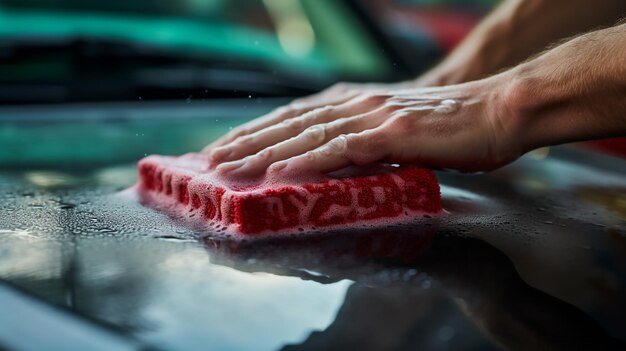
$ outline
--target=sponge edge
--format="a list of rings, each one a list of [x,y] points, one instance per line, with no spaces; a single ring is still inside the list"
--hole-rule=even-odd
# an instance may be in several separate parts
[[[319,175],[282,181],[276,175],[269,175],[251,182],[240,182],[222,177],[209,169],[207,156],[200,154],[192,153],[177,157],[153,155],[141,160],[138,165],[139,179],[137,189],[144,204],[190,219],[201,227],[231,234],[254,235],[345,227],[355,224],[390,224],[440,212],[442,208],[439,185],[432,171],[414,167],[395,167],[391,165],[380,165],[364,167],[352,167],[327,175]]]

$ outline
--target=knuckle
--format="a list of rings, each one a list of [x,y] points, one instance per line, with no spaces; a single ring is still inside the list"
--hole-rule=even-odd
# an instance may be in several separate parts
[[[316,125],[314,126],[308,127],[302,134],[303,137],[308,141],[319,143],[323,142],[326,138],[327,133],[327,129],[325,125]]]
[[[300,116],[295,119],[294,123],[301,123],[297,126],[302,130],[306,127],[317,123],[320,121],[324,121],[336,108],[333,106],[323,106],[325,107],[320,107],[307,112]]]
[[[345,153],[349,149],[348,146],[350,137],[346,134],[342,134],[330,141],[325,147],[321,149],[324,154],[338,154]]]
[[[273,153],[271,148],[267,148],[265,149],[260,151],[256,154],[256,158],[260,159],[261,160],[266,160],[271,158],[272,154]]]
[[[314,151],[307,151],[303,156],[306,161],[310,163],[316,163],[319,158],[318,152]]]
[[[302,130],[304,125],[305,119],[302,117],[296,117],[298,118],[293,118],[286,120],[285,121],[281,123],[283,127],[287,129],[292,132],[298,132]]]

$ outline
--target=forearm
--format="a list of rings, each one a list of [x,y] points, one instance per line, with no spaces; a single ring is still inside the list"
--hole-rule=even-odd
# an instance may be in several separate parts
[[[506,106],[510,117],[503,116],[503,123],[512,123],[511,127],[519,138],[521,149],[527,151],[543,146],[592,139],[626,135],[626,44],[626,23],[614,27],[585,34],[561,45],[528,62],[522,64],[493,78],[508,81],[505,95]]]
[[[494,74],[505,68],[514,66],[540,51],[550,44],[560,39],[591,30],[599,26],[607,26],[616,23],[626,12],[626,0],[604,0],[600,2],[591,2],[586,0],[506,0],[479,24],[457,48],[440,64],[417,80],[419,86],[435,86],[455,84],[478,79]]]
[[[330,94],[331,103],[318,101],[314,110],[306,110],[296,105],[240,128],[226,137],[225,141],[208,148],[211,164],[219,173],[239,177],[256,177],[264,172],[290,174],[294,172],[328,173],[350,165],[378,162],[415,164],[437,168],[467,171],[485,171],[497,168],[513,161],[525,152],[541,146],[626,134],[626,24],[581,36],[557,47],[530,61],[488,78],[463,84],[436,87],[393,90],[378,90],[340,95]],[[283,117],[295,110],[295,118]]]

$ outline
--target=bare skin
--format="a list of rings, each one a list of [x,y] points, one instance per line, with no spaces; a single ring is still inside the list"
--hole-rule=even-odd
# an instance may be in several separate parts
[[[417,86],[436,86],[461,83],[486,77],[507,68],[515,66],[542,51],[550,44],[578,34],[613,25],[626,15],[626,2],[619,0],[606,0],[596,3],[585,0],[508,0],[503,2],[475,28],[461,44],[436,67],[417,79]]]
[[[523,56],[513,43],[508,51],[518,53],[514,55],[495,55],[499,58],[465,73],[449,68],[470,66],[471,60],[485,63],[468,51],[477,46],[477,39],[489,41],[489,27],[495,30],[505,23],[517,24],[522,19],[529,18],[528,12],[540,12],[551,7],[550,1],[529,0],[525,1],[510,0],[506,2],[480,25],[464,44],[438,67],[416,81],[389,85],[338,85],[316,95],[300,100],[240,127],[205,148],[218,171],[236,176],[250,176],[292,168],[304,171],[328,172],[353,164],[364,164],[377,161],[419,164],[435,168],[468,171],[488,171],[507,164],[526,152],[538,147],[581,140],[626,135],[626,34],[626,25],[620,25],[582,35],[548,51],[539,57],[487,78],[460,84],[426,88],[421,86],[440,83],[458,82],[484,75],[480,70],[494,70]],[[577,30],[581,24],[574,19],[585,12],[568,10],[574,20],[568,21],[570,30]],[[544,45],[563,32],[547,26]],[[601,11],[603,20],[616,15],[609,10]],[[620,5],[609,0],[606,7],[613,11]],[[540,46],[539,39],[532,39],[534,46]],[[470,61],[463,65],[463,55]],[[582,6],[582,1],[573,1],[578,6]]]

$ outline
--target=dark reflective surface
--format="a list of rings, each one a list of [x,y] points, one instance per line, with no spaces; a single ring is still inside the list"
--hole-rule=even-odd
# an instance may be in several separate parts
[[[626,182],[625,161],[572,150],[558,150],[547,157],[538,153],[496,172],[482,175],[439,174],[447,215],[383,229],[358,228],[319,235],[237,242],[193,232],[163,215],[137,205],[129,195],[117,193],[135,181],[134,164],[80,171],[63,169],[5,171],[0,174],[0,278],[34,292],[46,300],[119,327],[130,336],[163,349],[272,350],[359,349],[363,350],[626,349]]]

